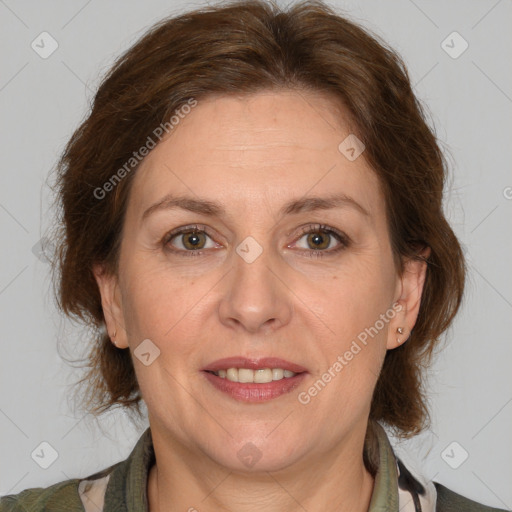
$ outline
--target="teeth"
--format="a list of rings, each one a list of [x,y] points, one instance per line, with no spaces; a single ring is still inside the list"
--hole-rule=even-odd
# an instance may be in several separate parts
[[[276,368],[272,369],[272,380],[279,380],[283,378],[284,374],[284,370],[279,368]]]
[[[266,383],[292,377],[296,375],[294,372],[277,368],[270,369],[268,368],[255,370],[243,368],[230,368],[226,370],[219,370],[213,373],[218,376],[234,382],[249,383]]]
[[[272,381],[273,377],[272,370],[268,369],[259,369],[253,371],[254,378],[254,382],[257,383],[267,383]],[[239,372],[241,371],[240,369]]]
[[[254,382],[254,371],[250,369],[246,369],[242,368],[238,370],[238,377],[237,381],[243,383],[247,383]]]
[[[231,368],[227,370],[227,373],[226,378],[231,381],[234,382],[239,382],[239,373],[237,369],[235,368]]]

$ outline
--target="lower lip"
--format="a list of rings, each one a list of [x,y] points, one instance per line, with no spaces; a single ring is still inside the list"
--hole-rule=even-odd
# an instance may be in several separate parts
[[[267,383],[240,383],[230,381],[226,378],[222,378],[205,371],[203,372],[210,383],[219,390],[227,394],[237,400],[244,402],[264,402],[278,397],[290,392],[298,386],[306,376],[306,372],[296,374],[295,376]]]

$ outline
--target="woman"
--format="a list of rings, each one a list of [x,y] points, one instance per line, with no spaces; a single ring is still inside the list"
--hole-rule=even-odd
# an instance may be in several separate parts
[[[377,511],[492,510],[414,474],[395,456],[382,424],[404,437],[415,435],[427,426],[428,414],[421,388],[421,370],[460,306],[465,270],[462,250],[441,209],[445,162],[412,91],[406,70],[397,55],[374,37],[320,3],[297,4],[284,12],[266,2],[251,1],[207,8],[158,23],[117,62],[99,88],[90,115],[71,138],[59,164],[59,196],[62,207],[62,233],[57,275],[61,309],[96,327],[98,336],[90,357],[88,406],[98,414],[117,404],[137,412],[142,399],[147,406],[149,425],[127,459],[95,474],[1,498],[0,510],[134,511],[295,510]]]

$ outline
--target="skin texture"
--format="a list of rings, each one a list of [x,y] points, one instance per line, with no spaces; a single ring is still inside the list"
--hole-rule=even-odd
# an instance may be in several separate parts
[[[408,337],[418,313],[426,266],[424,262],[408,262],[401,277],[395,267],[386,222],[385,203],[376,175],[362,156],[350,162],[337,147],[352,132],[342,109],[329,96],[303,91],[267,91],[247,96],[211,98],[200,102],[144,160],[134,179],[124,225],[118,276],[108,275],[98,265],[95,270],[109,332],[117,331],[116,346],[133,350],[148,337],[161,352],[149,367],[133,357],[137,378],[149,412],[156,457],[148,482],[149,510],[235,510],[292,511],[301,510],[367,511],[374,481],[363,465],[362,453],[372,394],[386,353]],[[242,403],[220,392],[207,381],[200,369],[215,360],[229,356],[278,357],[302,365],[309,371],[299,389],[264,403]],[[346,352],[357,335],[376,322],[395,303],[402,308],[306,406],[298,401],[298,392],[306,391]],[[220,202],[227,212],[223,217],[209,216],[180,209],[160,209],[141,221],[143,212],[169,193]],[[281,206],[292,199],[345,193],[367,210],[368,216],[351,206],[279,216]],[[177,235],[165,245],[164,236],[172,230],[193,224],[207,230],[194,257],[188,237]],[[262,247],[262,254],[250,264],[237,254],[236,247],[249,235]],[[248,468],[236,454],[249,441],[259,449],[262,459]],[[350,238],[347,246],[318,229],[318,223],[340,231]],[[300,229],[308,226],[320,239],[323,257],[310,257],[318,243]],[[405,333],[397,335],[399,325]]]

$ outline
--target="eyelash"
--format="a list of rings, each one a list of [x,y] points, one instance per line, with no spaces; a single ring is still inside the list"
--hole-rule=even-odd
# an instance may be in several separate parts
[[[325,250],[302,250],[300,251],[308,255],[308,257],[315,258],[325,257],[327,255],[333,255],[347,248],[350,244],[350,240],[347,235],[335,229],[323,224],[311,224],[301,228],[300,235],[296,240],[300,240],[304,235],[318,232],[322,232],[334,237],[340,243],[335,249]],[[188,234],[196,232],[203,233],[212,238],[205,226],[193,225],[189,225],[178,228],[164,235],[161,241],[162,245],[171,252],[180,256],[189,257],[201,256],[204,252],[200,250],[189,250],[185,251],[180,249],[169,249],[169,242],[177,236],[184,234]]]
[[[335,229],[323,224],[311,224],[301,228],[300,235],[297,239],[298,242],[304,235],[318,232],[322,232],[334,237],[339,243],[339,244],[336,248],[328,250],[301,250],[310,257],[317,258],[334,255],[347,248],[350,244],[350,240],[347,235]]]
[[[163,237],[162,242],[163,246],[168,250],[174,254],[181,256],[188,257],[192,257],[199,256],[203,254],[203,252],[199,250],[185,251],[179,249],[175,249],[169,248],[169,242],[175,237],[182,234],[188,234],[196,232],[204,233],[211,237],[208,233],[204,226],[194,225],[187,226],[181,227],[168,233]]]

